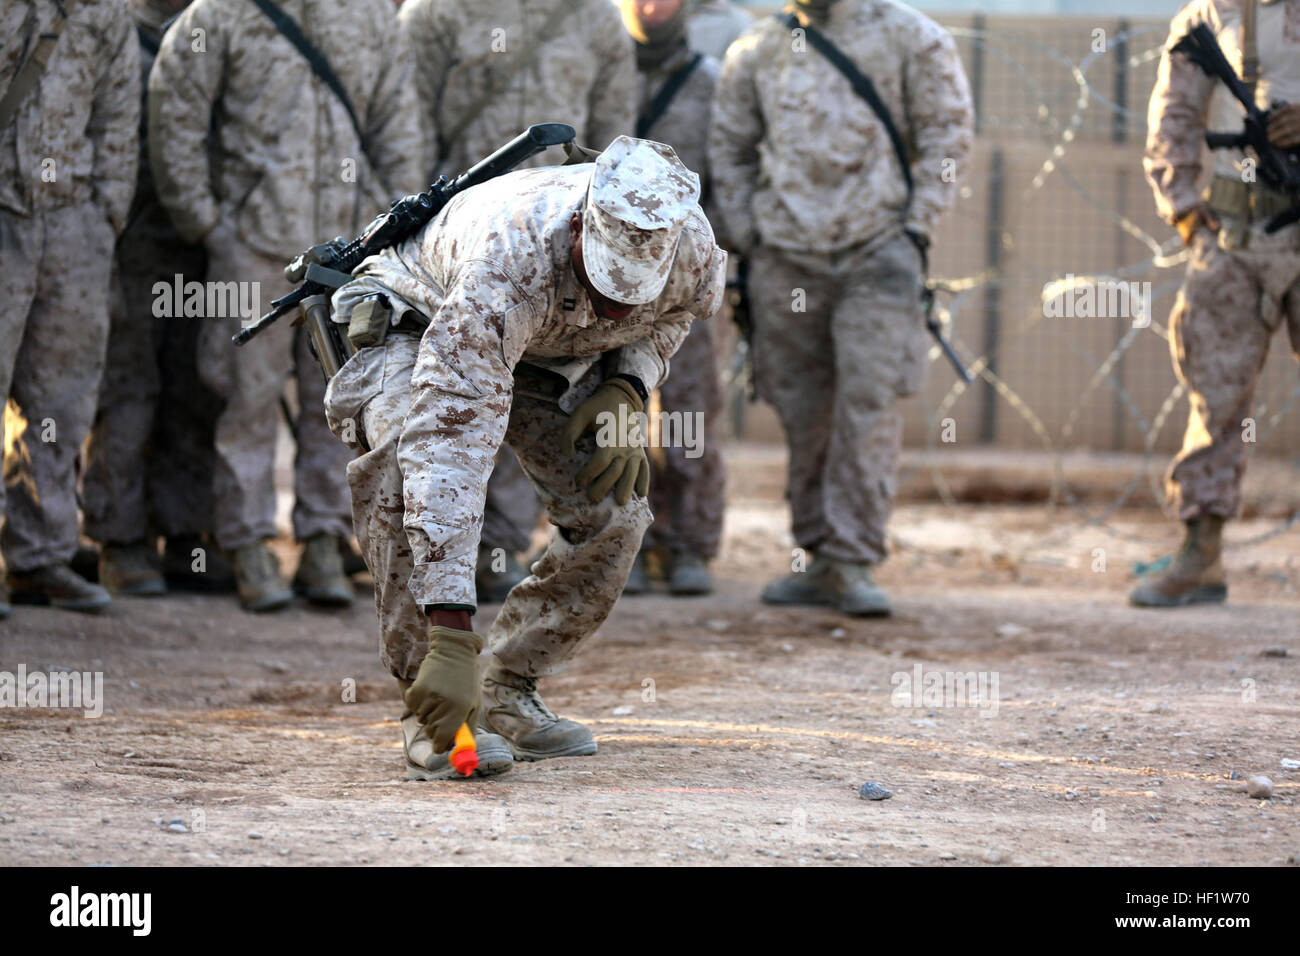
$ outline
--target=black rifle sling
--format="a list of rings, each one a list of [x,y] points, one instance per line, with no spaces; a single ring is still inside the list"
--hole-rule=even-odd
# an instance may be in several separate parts
[[[794,14],[777,14],[778,18],[791,30],[802,29],[811,45],[833,65],[850,83],[855,91],[870,107],[885,128],[902,169],[910,200],[913,190],[913,179],[906,149],[901,134],[886,106],[880,98],[871,80],[858,69],[848,57],[819,31],[809,25],[802,25]]]
[[[308,62],[315,74],[336,96],[347,112],[363,151],[368,153],[366,146],[366,139],[351,102],[341,82],[324,56],[305,35],[295,21],[271,0],[251,0],[272,22],[276,28],[298,51]]]
[[[657,92],[645,110],[638,118],[636,126],[636,138],[643,138],[663,116],[672,102],[703,59],[703,53],[696,53],[689,61],[669,76]]]

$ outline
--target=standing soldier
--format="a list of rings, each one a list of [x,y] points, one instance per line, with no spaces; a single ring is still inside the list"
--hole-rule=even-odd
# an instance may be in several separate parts
[[[651,487],[655,521],[646,540],[667,554],[669,592],[678,595],[707,594],[714,588],[707,563],[718,553],[725,507],[725,469],[714,426],[722,409],[722,393],[715,364],[712,321],[697,321],[672,361],[672,372],[660,388],[660,410],[671,416],[698,418],[705,426],[696,435],[699,445],[663,443],[662,468]],[[702,194],[708,195],[707,140],[719,64],[712,58],[689,48],[687,38],[688,4],[683,0],[621,0],[624,24],[636,43],[640,93],[637,133],[671,145],[683,163],[702,178]],[[626,588],[629,594],[649,587],[643,561],[640,557]]]
[[[438,170],[452,177],[534,123],[559,120],[576,128],[579,142],[597,150],[634,128],[636,80],[632,46],[608,0],[405,0],[399,15],[417,62],[417,84],[429,127],[438,130]],[[514,455],[506,449],[489,483],[476,581],[483,601],[499,601],[526,575],[516,556],[527,548],[541,508]],[[557,160],[542,154],[527,165],[539,166]]]
[[[779,411],[789,450],[788,488],[795,542],[811,560],[764,589],[763,600],[780,604],[835,604],[842,612],[858,615],[888,615],[891,606],[871,572],[887,555],[887,524],[894,496],[902,426],[895,400],[917,391],[923,379],[927,346],[919,298],[930,234],[954,198],[972,143],[972,107],[962,66],[951,36],[932,20],[895,0],[799,0],[783,18],[765,20],[729,48],[719,85],[710,152],[715,195],[725,233],[735,249],[750,258],[756,389]],[[866,80],[874,84],[877,106],[861,93]],[[831,60],[837,48],[851,74]]]
[[[112,603],[108,592],[76,575],[68,563],[77,549],[76,461],[94,416],[109,327],[108,301],[114,240],[125,224],[135,186],[140,102],[139,62],[133,24],[121,0],[84,0],[74,3],[26,0],[0,5],[0,277],[0,397],[13,403],[4,416],[13,430],[5,439],[0,543],[7,567],[9,589],[0,585],[0,617],[8,613],[8,589],[15,602],[47,603],[70,610],[99,611]]]
[[[690,48],[721,61],[730,45],[752,26],[754,18],[750,12],[727,0],[697,0],[687,22],[687,35]]]
[[[165,35],[150,78],[149,143],[159,197],[183,239],[203,242],[207,250],[209,290],[251,290],[260,307],[289,289],[281,271],[291,257],[324,236],[352,235],[398,195],[420,189],[427,167],[410,59],[389,0],[295,0],[279,7],[269,0],[195,0]],[[341,561],[340,540],[347,532],[347,492],[343,476],[350,453],[330,436],[322,411],[324,387],[304,336],[285,323],[265,333],[257,349],[236,349],[229,340],[236,325],[211,314],[200,331],[199,374],[226,402],[216,426],[213,498],[216,541],[233,557],[241,603],[251,611],[281,609],[293,598],[265,541],[275,535],[274,457],[280,396],[287,376],[295,369],[301,409],[296,425],[294,533],[305,545],[294,584],[310,601],[346,605],[353,595]]]
[[[229,582],[229,569],[217,553],[208,553],[201,536],[211,531],[212,436],[219,405],[214,395],[198,381],[196,362],[198,318],[155,315],[156,284],[172,288],[176,274],[189,281],[203,278],[205,263],[202,247],[185,243],[172,226],[154,192],[143,128],[136,193],[127,225],[117,249],[107,358],[94,426],[87,445],[83,489],[86,534],[101,544],[99,580],[110,592],[142,596],[162,594],[167,590],[152,535],[160,532],[167,541],[167,570],[175,581]],[[128,0],[139,41],[142,93],[161,39],[163,22],[183,9],[189,0]]]
[[[1210,185],[1203,198],[1197,190],[1206,130],[1235,131],[1242,127],[1243,111],[1225,88],[1172,46],[1199,22],[1208,25],[1262,110],[1279,101],[1291,103],[1272,111],[1266,135],[1276,147],[1300,148],[1300,1],[1194,0],[1176,15],[1150,100],[1144,165],[1160,214],[1177,229],[1192,255],[1171,317],[1169,339],[1175,371],[1188,390],[1190,410],[1183,446],[1167,473],[1167,493],[1186,529],[1184,543],[1165,568],[1132,590],[1129,601],[1138,606],[1165,607],[1226,600],[1227,590],[1221,556],[1222,525],[1239,512],[1246,457],[1243,420],[1251,415],[1254,393],[1273,335],[1285,318],[1293,347],[1300,351],[1300,225],[1290,224],[1271,234],[1264,230],[1269,219],[1298,201],[1256,182],[1241,150],[1219,150]]]
[[[557,672],[604,620],[619,595],[651,516],[645,497],[649,466],[640,432],[622,426],[644,411],[648,390],[659,385],[693,318],[713,315],[723,294],[726,261],[698,204],[698,179],[663,145],[621,136],[593,163],[514,172],[464,191],[415,236],[366,261],[334,298],[336,320],[345,322],[363,300],[392,317],[384,344],[359,351],[330,383],[326,412],[340,438],[357,422],[365,451],[349,465],[356,531],[376,581],[383,661],[403,687],[407,711],[402,721],[408,776],[423,779],[449,775],[447,752],[462,721],[489,732],[479,735],[480,772],[503,772],[511,761],[593,754],[597,745],[586,726],[556,717],[537,695],[537,679]],[[513,448],[547,508],[554,532],[533,573],[511,591],[488,633],[491,661],[481,679],[477,659],[485,640],[473,631],[475,561],[488,477],[503,441]]]

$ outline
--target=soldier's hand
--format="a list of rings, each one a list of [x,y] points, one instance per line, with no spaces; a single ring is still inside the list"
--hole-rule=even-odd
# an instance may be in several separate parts
[[[577,441],[588,429],[597,431],[597,449],[575,478],[579,486],[587,487],[589,501],[597,502],[612,491],[617,504],[625,505],[634,491],[643,498],[649,492],[649,463],[645,450],[646,436],[642,435],[640,417],[644,404],[634,388],[624,380],[613,378],[606,382],[588,399],[575,410],[562,434],[563,446],[570,455],[575,454]]]
[[[1185,245],[1191,246],[1197,232],[1202,228],[1206,228],[1213,232],[1217,232],[1220,227],[1220,222],[1210,209],[1203,204],[1188,211],[1175,222],[1176,229]]]
[[[483,638],[472,632],[434,625],[429,631],[429,650],[420,667],[416,678],[404,695],[406,706],[420,721],[432,743],[435,753],[443,753],[451,749],[457,731],[462,724],[469,724],[471,731],[476,730],[481,696],[481,681],[477,657],[483,646]]]
[[[1269,141],[1275,146],[1288,149],[1300,146],[1300,104],[1288,104],[1271,111],[1268,122],[1267,133]]]

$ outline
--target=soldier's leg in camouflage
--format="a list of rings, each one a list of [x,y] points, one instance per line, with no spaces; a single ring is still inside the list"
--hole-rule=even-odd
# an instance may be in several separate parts
[[[834,394],[834,366],[830,322],[835,293],[830,257],[758,248],[752,256],[748,280],[753,315],[755,383],[759,396],[774,406],[782,422],[789,453],[787,496],[791,505],[793,537],[800,550],[791,560],[791,573],[768,584],[762,593],[762,601],[776,604],[821,605],[835,600],[816,552],[829,532],[825,510],[823,480]]]
[[[518,455],[554,525],[546,552],[534,567],[533,573],[512,590],[488,633],[492,657],[485,676],[480,724],[510,741],[516,759],[531,760],[596,753],[596,743],[586,726],[554,716],[537,694],[537,679],[557,672],[604,621],[621,592],[651,518],[648,501],[635,495],[622,507],[609,496],[593,504],[575,478],[596,448],[591,433],[579,440],[575,456],[562,452],[560,435],[569,417],[550,399],[528,391],[517,379],[506,440]],[[599,385],[600,375],[594,372],[578,386],[584,399]]]
[[[818,556],[826,561],[838,609],[855,616],[883,616],[892,612],[887,597],[873,580],[872,571],[888,554],[888,524],[896,491],[903,420],[895,405],[899,397],[912,394],[919,388],[924,374],[925,336],[919,302],[920,258],[911,242],[902,235],[845,256],[843,291],[834,308],[832,330],[836,390],[824,474],[824,507],[829,531]]]
[[[146,470],[160,389],[155,336],[158,324],[153,315],[153,284],[159,277],[155,268],[140,269],[137,261],[119,255],[113,280],[110,308],[111,319],[106,358],[95,420],[88,440],[82,485],[85,533],[100,544],[99,583],[116,595],[154,596],[166,593],[150,523],[146,497]]]
[[[164,576],[170,586],[208,592],[232,591],[236,585],[232,566],[212,540],[213,510],[214,429],[223,401],[201,381],[198,370],[198,341],[202,318],[157,318],[155,330],[160,387],[147,479],[152,516],[157,530],[166,540],[163,562]],[[206,273],[206,255],[201,246],[181,246],[167,251],[164,264],[156,271],[169,283],[175,274],[198,279]]]
[[[396,677],[402,693],[416,676],[428,649],[428,621],[407,586],[414,563],[403,521],[403,481],[397,457],[397,443],[409,405],[410,379],[420,343],[414,336],[393,334],[382,347],[385,363],[378,383],[360,384],[358,388],[340,388],[330,393],[329,417],[340,439],[350,439],[355,458],[347,465],[355,534],[375,583],[375,605],[379,623],[381,663]],[[448,779],[456,776],[446,753],[436,754],[418,719],[403,709],[400,723],[408,780]],[[514,763],[508,743],[497,735],[479,731],[474,736],[480,762],[475,776],[490,776],[508,771]],[[368,449],[357,440],[364,435]]]
[[[475,579],[478,600],[494,603],[502,602],[511,589],[528,575],[517,555],[527,551],[531,544],[531,536],[541,509],[536,493],[512,450],[504,446],[498,454],[493,472],[489,478]]]
[[[349,535],[348,519],[351,509],[346,478],[347,465],[353,456],[351,451],[330,432],[324,413],[325,382],[318,364],[310,354],[306,330],[299,329],[295,338],[295,365],[300,409],[296,423],[295,498],[293,521],[296,538],[305,544],[294,580],[294,589],[316,605],[342,607],[352,604],[353,584],[345,571],[340,543]]]
[[[707,563],[715,557],[720,543],[725,505],[725,467],[715,430],[723,402],[713,346],[713,323],[716,319],[695,322],[685,342],[672,359],[670,375],[660,388],[662,463],[650,483],[655,522],[648,536],[670,556],[669,591],[676,596],[708,594],[714,589]]]
[[[1185,280],[1170,319],[1170,343],[1175,369],[1189,393],[1189,414],[1183,448],[1169,468],[1166,491],[1187,529],[1183,545],[1161,570],[1139,583],[1128,596],[1131,604],[1146,607],[1170,607],[1226,600],[1227,589],[1221,557],[1221,535],[1224,521],[1237,515],[1240,505],[1240,485],[1247,458],[1242,421],[1251,414],[1255,386],[1267,356],[1270,338],[1279,318],[1278,309],[1266,303],[1255,267],[1241,255],[1221,249],[1210,234],[1203,230],[1195,241]]]
[[[14,364],[36,293],[38,268],[44,233],[41,220],[16,216],[0,208],[0,257],[5,265],[0,271],[0,342],[5,344],[0,350],[0,400],[7,403],[13,376]],[[0,619],[10,614],[7,574],[0,578]],[[6,414],[0,408],[0,456],[7,447],[5,436]],[[0,526],[4,524],[5,506],[4,485],[0,482]]]
[[[50,604],[64,609],[96,612],[112,603],[108,592],[78,576],[68,565],[79,543],[75,469],[79,451],[93,421],[107,343],[110,269],[114,240],[113,231],[94,202],[87,202],[42,214],[44,234],[32,304],[14,362],[9,395],[22,430],[6,438],[14,454],[6,456],[4,475],[7,501],[3,543],[13,600]]]
[[[234,315],[205,317],[199,335],[199,370],[203,382],[225,402],[214,429],[213,511],[214,534],[218,545],[233,557],[238,591],[243,608],[260,613],[287,607],[294,597],[265,541],[276,534],[273,464],[280,419],[276,411],[281,393],[292,364],[293,329],[287,320],[273,325],[245,347],[236,348],[229,340],[241,324]],[[257,290],[261,306],[288,290],[282,273],[283,263],[232,240],[223,246],[209,249],[208,280],[229,289]]]

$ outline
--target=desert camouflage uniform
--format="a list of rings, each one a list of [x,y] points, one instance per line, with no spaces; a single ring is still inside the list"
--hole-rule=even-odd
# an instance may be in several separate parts
[[[692,49],[702,52],[718,61],[722,60],[730,44],[752,26],[754,18],[750,12],[726,0],[704,0],[690,16],[687,27],[689,45]]]
[[[664,412],[703,416],[702,446],[694,450],[681,445],[665,445],[658,457],[650,494],[656,519],[650,533],[651,541],[673,553],[689,552],[709,560],[716,555],[721,539],[725,506],[725,467],[715,429],[724,404],[714,351],[714,319],[696,322],[672,362],[672,373],[660,388],[660,408]],[[688,168],[700,175],[703,194],[708,195],[707,139],[713,97],[720,65],[707,55],[698,63],[660,118],[642,134],[646,137],[670,145]],[[640,108],[643,115],[664,83],[697,54],[685,47],[654,69],[639,71]]]
[[[76,550],[78,534],[75,467],[80,447],[93,420],[109,328],[108,297],[115,236],[125,225],[135,186],[140,98],[138,46],[131,20],[121,0],[86,0],[66,5],[68,17],[44,74],[0,134],[0,359],[0,395],[12,400],[5,446],[3,551],[10,571],[25,571],[68,561]],[[7,89],[39,34],[48,32],[57,17],[53,0],[34,0],[0,5],[0,89]]]
[[[660,298],[619,321],[597,318],[572,268],[569,223],[585,196],[593,167],[584,165],[512,173],[463,194],[415,238],[366,262],[355,280],[335,295],[336,320],[345,321],[361,296],[383,293],[401,314],[411,308],[433,319],[422,338],[392,331],[383,346],[359,351],[331,383],[326,402],[331,426],[340,437],[364,437],[361,453],[349,466],[356,534],[374,576],[384,664],[399,678],[414,678],[427,649],[424,604],[476,604],[474,574],[487,478],[503,440],[516,453],[547,508],[554,528],[546,553],[505,601],[488,635],[495,659],[510,672],[533,678],[555,672],[599,626],[618,597],[652,515],[645,499],[635,496],[621,507],[609,495],[593,505],[575,477],[596,447],[592,433],[581,438],[575,456],[562,451],[560,437],[570,413],[612,374],[634,374],[652,389],[660,383],[693,317],[712,315],[722,294],[725,259],[698,209],[685,224],[672,273]]]
[[[209,282],[257,283],[261,309],[290,288],[281,274],[285,263],[303,248],[337,235],[353,236],[396,196],[423,188],[427,137],[420,128],[409,55],[388,0],[300,0],[280,4],[324,55],[344,86],[366,137],[364,152],[343,104],[258,8],[245,0],[196,0],[167,32],[150,78],[150,149],[159,196],[183,238],[193,242],[206,234]],[[199,375],[226,403],[216,426],[213,523],[218,544],[231,551],[275,534],[272,468],[279,416],[276,404],[286,377],[296,365],[301,412],[298,417],[294,528],[300,540],[322,533],[346,535],[348,505],[342,477],[349,453],[329,436],[322,412],[324,384],[307,352],[305,339],[285,319],[240,350],[229,342],[239,322],[215,315],[202,324],[199,349]],[[208,149],[209,119],[215,115],[212,151]]]
[[[1190,409],[1183,447],[1168,471],[1167,490],[1182,521],[1207,515],[1234,518],[1240,509],[1240,485],[1246,462],[1243,420],[1251,416],[1255,389],[1274,333],[1285,319],[1293,349],[1300,349],[1300,225],[1293,224],[1270,236],[1263,231],[1265,218],[1250,225],[1241,244],[1232,237],[1235,229],[1246,224],[1219,213],[1223,226],[1217,238],[1203,228],[1195,237],[1185,279],[1170,320],[1170,343],[1175,370],[1188,389]],[[1202,201],[1197,189],[1205,130],[1234,131],[1241,127],[1243,111],[1218,83],[1184,57],[1165,54],[1150,101],[1145,166],[1161,216],[1172,222]],[[1258,6],[1257,50],[1261,66],[1256,101],[1264,109],[1274,100],[1300,103],[1300,0],[1281,0]],[[1241,75],[1241,16],[1239,4],[1228,0],[1199,0],[1183,8],[1171,23],[1171,46],[1200,20],[1210,25],[1230,61]],[[1241,182],[1240,151],[1216,150],[1215,175]]]
[[[555,37],[530,69],[516,71],[503,93],[489,99],[455,142],[444,142],[445,155],[438,156],[437,171],[450,176],[462,172],[533,123],[557,121],[574,126],[579,143],[600,150],[619,134],[632,134],[634,123],[635,71],[631,41],[625,35],[617,13],[606,0],[481,0],[468,4],[455,0],[406,0],[399,16],[416,57],[418,89],[428,122],[446,138],[496,83],[544,26],[559,3],[573,8],[549,33]],[[513,552],[526,551],[541,508],[523,470],[506,450],[490,478],[482,539],[487,546]],[[524,167],[563,161],[554,149],[531,159]]]
[[[887,554],[886,523],[894,499],[901,424],[894,399],[914,393],[922,383],[927,346],[918,301],[922,259],[902,229],[929,235],[955,195],[972,146],[972,108],[963,68],[950,35],[926,16],[890,0],[839,0],[820,30],[867,74],[913,149],[914,194],[909,207],[906,186],[884,126],[830,62],[769,17],[731,46],[722,70],[710,143],[714,196],[728,240],[749,257],[757,389],[781,415],[790,450],[789,492],[796,543],[842,562],[876,563]]]
[[[154,316],[155,285],[161,281],[171,287],[178,273],[184,281],[201,280],[206,263],[201,246],[186,244],[175,231],[155,195],[142,128],[141,159],[132,210],[116,252],[114,285],[110,304],[111,326],[98,410],[87,447],[83,483],[84,533],[102,543],[131,543],[145,538],[148,525],[166,537],[211,531],[212,437],[220,402],[198,379],[196,361],[198,318]],[[158,0],[128,0],[140,38],[139,49],[143,92],[169,10]]]

